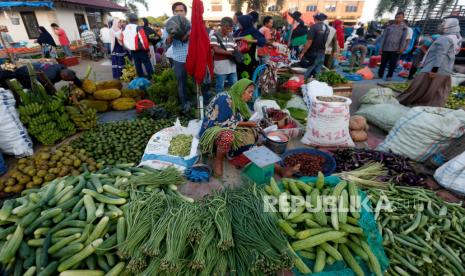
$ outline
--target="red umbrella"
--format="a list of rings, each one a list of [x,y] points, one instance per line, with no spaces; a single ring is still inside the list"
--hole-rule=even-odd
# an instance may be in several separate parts
[[[188,53],[186,63],[186,69],[189,74],[194,77],[197,85],[197,91],[199,98],[199,106],[202,119],[203,117],[203,100],[199,86],[204,80],[207,69],[210,71],[210,76],[213,76],[213,64],[210,46],[210,42],[203,19],[203,14],[204,10],[202,0],[193,0],[191,22],[192,26],[189,41]]]

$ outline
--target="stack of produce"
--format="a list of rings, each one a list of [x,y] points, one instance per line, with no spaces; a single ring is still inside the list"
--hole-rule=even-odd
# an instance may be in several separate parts
[[[233,275],[272,275],[283,269],[291,268],[294,258],[283,233],[281,233],[276,224],[276,216],[272,213],[264,212],[264,200],[262,192],[253,186],[231,190],[227,190],[196,202],[178,196],[170,192],[147,193],[135,192],[131,193],[131,200],[124,212],[127,228],[127,240],[118,247],[120,256],[128,259],[128,270],[134,274],[147,275],[227,275],[228,271]]]
[[[168,151],[169,154],[172,155],[182,157],[188,156],[190,154],[193,137],[192,135],[181,134],[176,136],[171,139],[170,144]]]
[[[317,75],[316,79],[321,82],[324,82],[331,86],[333,86],[346,83],[349,82],[345,78],[336,72],[334,71],[325,71]]]
[[[426,175],[419,173],[417,173],[411,162],[408,158],[392,153],[366,149],[339,149],[333,152],[333,156],[336,161],[336,172],[341,172],[354,170],[372,162],[380,162],[387,168],[387,175],[378,179],[387,182],[391,181],[396,184],[401,185],[415,185],[422,186],[426,184]]]
[[[171,116],[175,116],[180,113],[182,107],[178,99],[178,82],[174,73],[173,69],[168,68],[164,70],[161,74],[154,74],[152,78],[153,84],[147,88],[147,98],[154,102],[158,106],[163,107]],[[190,93],[193,91],[193,82],[189,79],[187,84],[188,96],[190,97],[194,96]]]
[[[310,185],[300,181],[291,179],[283,179],[282,183],[284,187],[283,192],[273,180],[264,188],[269,195],[275,197],[275,202],[281,205],[275,206],[281,217],[278,222],[279,227],[286,233],[291,241],[292,248],[304,259],[313,260],[313,269],[309,268],[302,260],[296,261],[296,268],[303,274],[324,272],[326,265],[331,265],[337,261],[344,261],[353,271],[357,275],[365,275],[362,268],[356,259],[356,256],[368,264],[374,275],[383,275],[381,266],[377,256],[373,252],[359,223],[361,208],[359,194],[355,183],[343,181],[333,187],[326,186],[324,176],[320,173],[314,185]],[[302,198],[300,202],[291,207],[288,201],[292,196]],[[331,202],[322,198],[323,195],[332,196]],[[306,206],[307,202],[312,206]]]
[[[127,202],[128,193],[117,189],[113,186],[114,178],[121,175],[120,169],[111,169],[108,174],[95,174],[87,173],[77,176],[56,179],[39,189],[31,189],[24,192],[22,197],[5,201],[0,212],[0,240],[3,245],[0,250],[0,262],[8,275],[21,275],[25,273],[29,275],[52,275],[61,272],[76,269],[95,270],[99,268],[103,272],[121,272],[124,268],[124,263],[120,262],[113,248],[116,243],[124,238],[124,223],[123,212],[120,208]]]
[[[355,115],[356,116],[351,116],[349,123],[350,136],[354,142],[363,142],[367,140],[368,138],[367,132],[368,128],[369,128],[366,120],[363,116]]]
[[[125,57],[125,65],[122,71],[122,75],[120,78],[123,82],[128,83],[135,79],[137,77],[137,73],[135,67],[131,62],[128,57]]]
[[[465,87],[463,86],[454,86],[452,89],[452,93],[450,93],[446,104],[446,107],[452,109],[465,109]]]
[[[86,106],[77,105],[76,107],[72,106],[68,106],[67,105],[66,110],[71,119],[79,130],[87,130],[92,128],[96,126],[97,124],[97,110]]]
[[[80,149],[85,149],[88,154],[100,162],[105,162],[109,164],[132,162],[139,163],[144,150],[151,136],[158,131],[173,124],[172,120],[162,120],[156,121],[149,119],[138,119],[131,121],[121,121],[102,124],[86,132],[80,137],[72,142],[73,147]]]
[[[53,151],[48,148],[42,149],[32,156],[27,158],[23,158],[19,159],[16,165],[12,167],[8,173],[9,177],[0,182],[0,192],[11,193],[18,193],[27,188],[34,188],[39,187],[45,183],[59,177],[63,177],[69,175],[78,175],[86,169],[92,172],[102,167],[102,163],[96,163],[94,159],[89,157],[85,150],[78,150],[70,146],[62,146]]]
[[[283,161],[284,167],[289,168],[293,168],[297,165],[300,165],[298,173],[303,176],[315,176],[319,172],[323,170],[323,166],[325,162],[325,158],[323,156],[307,153],[297,153],[286,157]]]
[[[119,80],[108,80],[97,82],[90,80],[89,76],[91,72],[91,68],[89,67],[83,80],[82,88],[73,88],[71,91],[71,96],[80,100],[80,104],[84,105],[90,108],[94,108],[99,112],[105,112],[110,110],[110,108],[117,111],[133,109],[135,107],[136,101],[140,100],[144,93],[144,92],[140,90],[123,88],[122,82]]]
[[[31,74],[31,80],[33,84],[32,89],[27,92],[23,89],[20,83],[15,79],[9,80],[9,85],[12,90],[19,95],[21,99],[21,103],[18,110],[20,115],[20,119],[27,128],[29,133],[44,145],[52,145],[61,140],[75,133],[76,129],[65,110],[64,103],[66,99],[66,95],[63,91],[59,91],[55,96],[49,96],[40,82],[39,82]]]
[[[465,275],[465,270],[464,264],[465,260],[465,236],[463,232],[465,217],[465,209],[459,204],[448,203],[439,198],[433,191],[412,187],[396,187],[392,186],[389,190],[369,189],[369,193],[376,207],[374,212],[384,239],[383,243],[391,264],[388,271],[390,275]]]

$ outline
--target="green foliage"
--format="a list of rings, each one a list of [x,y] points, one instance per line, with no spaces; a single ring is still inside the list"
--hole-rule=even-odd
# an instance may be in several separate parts
[[[146,17],[149,22],[149,23],[153,24],[157,24],[161,26],[164,26],[164,22],[169,18],[169,16],[165,14],[157,17],[149,16]]]
[[[174,115],[178,114],[181,110],[181,106],[178,99],[178,83],[175,75],[173,69],[167,68],[160,73],[152,75],[152,80],[153,84],[147,88],[147,97],[159,106],[163,106],[170,115]],[[192,92],[194,87],[193,81],[188,77],[188,83],[187,88],[189,96],[194,96]]]

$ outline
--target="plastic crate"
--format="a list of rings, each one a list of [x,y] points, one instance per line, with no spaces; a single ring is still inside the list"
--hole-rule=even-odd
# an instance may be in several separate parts
[[[64,65],[68,67],[74,66],[79,64],[79,59],[77,57],[73,56],[69,57],[59,58],[57,58],[57,62]]]
[[[325,158],[325,162],[323,164],[323,172],[325,176],[328,176],[335,172],[336,166],[336,162],[334,158],[329,154],[320,150],[303,148],[299,148],[295,149],[284,152],[281,156],[280,166],[285,167],[284,162],[287,157],[297,154],[303,153],[321,156]],[[304,175],[296,174],[297,177],[301,177]]]

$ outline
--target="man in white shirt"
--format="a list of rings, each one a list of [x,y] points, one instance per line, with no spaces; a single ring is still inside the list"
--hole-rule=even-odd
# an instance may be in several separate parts
[[[405,23],[407,26],[407,32],[405,45],[403,51],[404,54],[407,48],[408,48],[413,37],[413,29],[410,27],[408,27],[408,23],[405,19]]]
[[[105,25],[100,29],[100,37],[106,50],[106,54],[109,55],[111,54],[111,45],[110,30],[107,24],[103,24]]]

